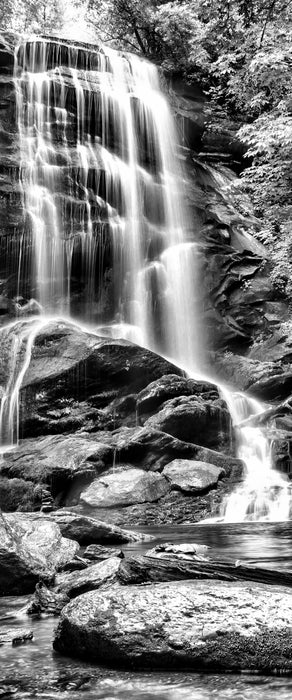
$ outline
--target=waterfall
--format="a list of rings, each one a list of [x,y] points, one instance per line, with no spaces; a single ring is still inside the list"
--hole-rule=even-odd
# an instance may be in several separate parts
[[[2,454],[14,446],[18,444],[19,436],[19,393],[24,376],[29,366],[33,347],[35,339],[44,322],[34,318],[13,322],[2,328],[0,334],[0,350],[2,361],[9,370],[5,369],[5,374],[8,374],[8,380],[1,394],[0,415],[0,454]]]
[[[260,521],[281,521],[290,519],[291,501],[291,488],[287,479],[273,468],[271,449],[271,444],[263,429],[252,424],[252,418],[264,412],[264,406],[256,400],[241,393],[236,393],[229,391],[225,387],[221,387],[221,393],[227,404],[230,412],[235,432],[237,447],[237,455],[244,463],[246,472],[244,481],[231,495],[222,506],[221,511],[222,519],[226,522],[239,522],[247,520]]]
[[[160,90],[158,72],[155,66],[132,55],[123,55],[108,48],[89,51],[50,41],[36,39],[20,44],[15,53],[15,76],[18,121],[21,149],[21,177],[24,204],[32,239],[32,272],[34,293],[44,312],[70,314],[72,260],[77,254],[81,272],[86,281],[86,307],[88,315],[94,317],[94,293],[100,281],[96,279],[97,253],[105,229],[113,260],[115,305],[113,323],[132,328],[132,340],[178,358],[189,367],[198,356],[199,343],[196,330],[196,302],[195,243],[188,239],[189,224],[183,201],[184,172],[177,157],[178,145],[176,133],[167,102]]]
[[[2,394],[0,418],[0,440],[2,444],[17,444],[19,391],[29,362],[36,334],[50,316],[87,320],[92,330],[101,327],[113,337],[125,337],[170,358],[193,376],[200,376],[202,337],[198,316],[198,283],[196,267],[196,248],[184,198],[185,172],[179,157],[179,146],[176,131],[167,101],[161,91],[157,67],[138,57],[103,48],[71,46],[63,42],[35,37],[20,43],[16,49],[14,75],[21,154],[20,180],[26,221],[19,259],[19,290],[24,264],[31,267],[31,298],[28,305],[42,310],[40,319],[19,320],[2,331],[2,338],[13,350],[13,359],[8,381]],[[240,456],[247,466],[247,490],[231,496],[224,517],[228,520],[250,517],[251,511],[257,516],[273,518],[278,506],[279,475],[269,478],[272,473],[268,442],[262,430],[238,426],[237,430]],[[235,425],[239,424],[247,414],[260,412],[260,405],[222,389]],[[106,265],[104,258],[108,254],[114,271],[111,293],[113,301],[110,309],[104,307],[102,295]],[[273,510],[259,503],[260,484],[272,485]],[[77,268],[82,285],[83,306],[75,303],[74,288]],[[251,479],[258,479],[259,486],[251,486]]]

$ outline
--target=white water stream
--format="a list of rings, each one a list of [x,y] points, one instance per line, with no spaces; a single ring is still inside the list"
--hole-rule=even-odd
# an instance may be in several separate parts
[[[237,455],[244,462],[246,469],[244,482],[230,496],[222,508],[222,517],[225,522],[240,522],[246,520],[264,520],[277,522],[290,519],[292,495],[288,480],[281,474],[273,468],[272,457],[272,446],[263,429],[250,425],[241,425],[247,419],[263,412],[264,408],[262,404],[254,399],[243,394],[230,392],[225,387],[221,387],[221,393],[227,404],[230,412],[235,432]]]
[[[202,339],[197,317],[197,301],[196,246],[191,237],[191,228],[183,198],[185,175],[178,157],[178,140],[168,104],[160,89],[157,67],[130,55],[122,55],[106,48],[99,51],[67,46],[63,43],[40,39],[21,42],[15,53],[15,80],[21,155],[21,182],[23,194],[23,207],[29,223],[30,237],[23,239],[19,257],[19,279],[22,273],[22,259],[32,252],[31,270],[33,295],[42,307],[42,318],[16,321],[0,331],[0,342],[11,350],[8,378],[2,393],[0,417],[0,440],[2,452],[18,443],[19,390],[30,361],[36,335],[47,322],[46,315],[71,317],[71,278],[73,257],[78,254],[80,277],[85,280],[86,309],[94,317],[96,288],[102,283],[97,277],[97,259],[105,237],[110,240],[114,272],[114,309],[109,330],[113,336],[126,337],[170,358],[193,376],[200,375]],[[238,455],[246,463],[247,475],[243,486],[231,496],[223,516],[228,521],[251,519],[283,520],[289,517],[290,495],[287,483],[272,467],[268,440],[259,428],[237,427]],[[235,427],[250,414],[261,412],[262,406],[253,400],[222,388]]]

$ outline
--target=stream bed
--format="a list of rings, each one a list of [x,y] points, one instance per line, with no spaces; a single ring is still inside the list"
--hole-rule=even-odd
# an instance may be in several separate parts
[[[53,631],[58,618],[44,617],[40,620],[30,619],[21,611],[28,601],[27,597],[0,598],[0,619],[11,626],[31,628],[34,634],[34,640],[18,647],[6,645],[0,647],[0,700],[37,698],[41,700],[146,700],[206,700],[213,698],[220,700],[234,699],[239,700],[257,700],[261,698],[268,700],[292,700],[292,677],[269,677],[252,674],[200,674],[164,672],[151,672],[117,671],[61,656],[52,650]],[[248,562],[268,568],[292,569],[292,522],[280,523],[252,523],[189,525],[142,529],[155,536],[153,543],[132,543],[123,547],[126,556],[145,551],[156,544],[164,542],[195,542],[209,545],[212,550],[212,557]]]

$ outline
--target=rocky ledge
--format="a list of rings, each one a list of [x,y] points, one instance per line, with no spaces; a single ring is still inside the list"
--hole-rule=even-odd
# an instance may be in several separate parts
[[[76,568],[76,563],[83,568],[92,564],[92,553],[88,560],[80,558],[79,553],[80,547],[79,542],[91,544],[138,542],[151,537],[139,533],[131,532],[85,517],[79,518],[65,512],[55,516],[29,513],[14,513],[4,514],[0,512],[0,595],[22,595],[33,592],[37,583],[54,585],[57,572]],[[119,550],[116,561],[120,563]],[[104,578],[101,573],[98,579]]]
[[[292,599],[290,590],[257,584],[230,583],[203,581],[152,584],[145,586],[128,586],[124,588],[116,585],[101,593],[95,591],[87,593],[70,602],[63,610],[54,641],[54,647],[58,652],[92,660],[97,662],[138,669],[170,669],[200,671],[258,671],[266,673],[292,672],[292,638],[291,629]]]
[[[0,505],[4,511],[41,509],[46,512],[61,506],[77,508],[79,512],[116,525],[129,526],[180,520],[198,520],[216,509],[224,494],[243,478],[243,466],[233,453],[232,430],[228,409],[215,384],[201,379],[187,378],[179,368],[152,352],[124,340],[115,340],[89,332],[68,321],[44,321],[40,322],[35,336],[30,363],[23,379],[19,399],[19,430],[22,438],[17,449],[4,455],[0,467]],[[11,336],[0,335],[4,359],[10,347]],[[8,383],[7,366],[4,361],[0,371],[3,387]],[[24,327],[21,322],[12,332],[23,337]],[[25,357],[25,341],[19,345],[24,355],[17,358],[20,366]],[[31,320],[33,334],[36,320]]]

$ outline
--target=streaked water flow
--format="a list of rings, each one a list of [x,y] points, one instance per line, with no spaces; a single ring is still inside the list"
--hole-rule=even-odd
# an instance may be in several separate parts
[[[271,449],[271,444],[263,429],[252,425],[252,421],[244,424],[247,419],[263,412],[264,406],[256,400],[241,393],[232,393],[221,387],[221,392],[229,408],[236,434],[237,448],[237,456],[244,461],[246,470],[245,481],[231,495],[222,507],[222,516],[226,522],[241,522],[245,520],[264,520],[276,522],[290,519],[291,503],[291,488],[287,479],[273,468]]]

